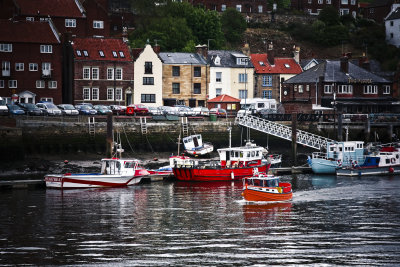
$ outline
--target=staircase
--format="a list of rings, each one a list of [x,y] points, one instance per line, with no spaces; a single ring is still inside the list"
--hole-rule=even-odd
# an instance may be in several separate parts
[[[235,122],[237,124],[243,126],[266,133],[290,141],[292,140],[292,131],[291,127],[283,125],[254,116],[248,115],[241,117],[236,117]],[[328,142],[333,142],[334,140],[320,136],[300,130],[297,130],[296,134],[297,140],[296,138],[297,143],[319,150],[326,147]]]

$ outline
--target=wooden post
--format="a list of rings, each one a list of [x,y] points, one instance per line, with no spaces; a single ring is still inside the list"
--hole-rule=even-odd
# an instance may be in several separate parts
[[[368,117],[365,124],[365,142],[369,142],[370,136],[370,132],[371,130],[370,125],[370,121]]]
[[[111,158],[112,156],[114,144],[113,143],[113,120],[112,115],[110,112],[107,116],[107,127],[106,146],[106,157]]]
[[[342,114],[340,113],[338,113],[338,130],[337,135],[338,139],[336,140],[341,141],[343,141],[342,132],[343,125],[342,124]]]
[[[292,113],[292,154],[294,166],[298,165],[297,164],[297,113]]]

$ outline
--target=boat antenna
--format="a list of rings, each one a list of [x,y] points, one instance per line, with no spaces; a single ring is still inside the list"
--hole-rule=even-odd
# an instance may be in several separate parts
[[[181,142],[180,144],[181,134],[179,134],[178,139],[178,144],[177,142],[178,146],[178,149],[177,154],[179,157],[180,153],[179,155],[180,151],[180,146]]]
[[[232,127],[229,126],[227,129],[229,132],[229,148],[231,148],[231,133]]]

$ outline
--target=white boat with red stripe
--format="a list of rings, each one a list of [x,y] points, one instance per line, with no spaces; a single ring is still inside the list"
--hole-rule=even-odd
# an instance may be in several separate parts
[[[45,179],[46,187],[51,188],[65,189],[74,188],[88,188],[111,187],[123,187],[138,184],[145,176],[150,175],[148,171],[140,165],[139,161],[134,159],[107,158],[102,160],[101,173],[80,173],[74,174],[70,173],[60,174],[49,174],[45,175]]]

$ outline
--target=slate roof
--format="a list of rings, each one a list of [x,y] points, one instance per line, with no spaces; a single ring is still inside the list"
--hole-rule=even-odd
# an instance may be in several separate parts
[[[270,65],[267,59],[267,54],[251,54],[251,60],[255,68],[255,72],[259,74],[265,73],[282,74],[297,74],[302,72],[300,65],[296,63],[296,61],[292,58],[274,58],[274,65]]]
[[[57,33],[53,29],[51,26],[51,22],[41,22],[37,21],[33,22],[23,20],[23,21],[0,20],[0,41],[4,42],[13,43],[29,43],[52,44],[56,44],[60,43],[59,37]]]
[[[340,70],[340,60],[327,60],[327,61],[317,65],[285,81],[284,83],[290,84],[301,83],[315,83],[320,77],[324,76],[324,82],[348,83],[349,79],[360,80],[370,80],[374,83],[391,83],[387,80],[366,70],[350,62],[349,63],[349,73],[347,74]]]
[[[392,12],[386,19],[387,20],[393,20],[400,19],[400,8],[398,8]]]
[[[79,1],[77,0],[15,0],[17,6],[19,7],[21,15],[32,16],[44,16],[57,17],[76,18],[80,18],[85,17],[84,10]]]
[[[162,52],[158,54],[160,58],[164,64],[177,64],[182,65],[189,64],[202,65],[206,65],[207,63],[205,59],[200,55],[196,53],[192,53],[172,52]]]
[[[325,59],[317,59],[313,58],[311,59],[301,59],[300,61],[300,65],[302,68],[303,70],[310,62],[314,61],[318,64],[319,64],[325,61]]]
[[[226,102],[224,103],[240,102],[240,99],[235,98],[230,96],[226,94],[221,94],[223,95],[220,95],[214,98],[207,101],[208,103],[213,102],[223,103]]]
[[[234,55],[242,57],[248,57],[241,52],[237,51],[221,50],[209,50],[208,53],[208,62],[210,63],[210,67],[216,67],[237,68],[245,68],[245,66],[236,64],[236,58]],[[221,57],[220,58],[220,65],[216,65],[214,62],[214,58],[217,56]],[[251,61],[250,59],[246,67],[249,68],[254,68],[254,66]]]
[[[74,52],[74,56],[76,60],[89,60],[112,61],[132,61],[132,59],[128,45],[121,40],[123,39],[109,38],[74,38],[72,41],[72,45]],[[88,56],[85,56],[83,51],[87,50]],[[104,57],[101,56],[99,51],[103,51]],[[117,54],[116,58],[113,54],[113,50]],[[80,57],[78,54],[78,49],[82,55]],[[121,57],[120,52],[123,52],[124,57]]]

